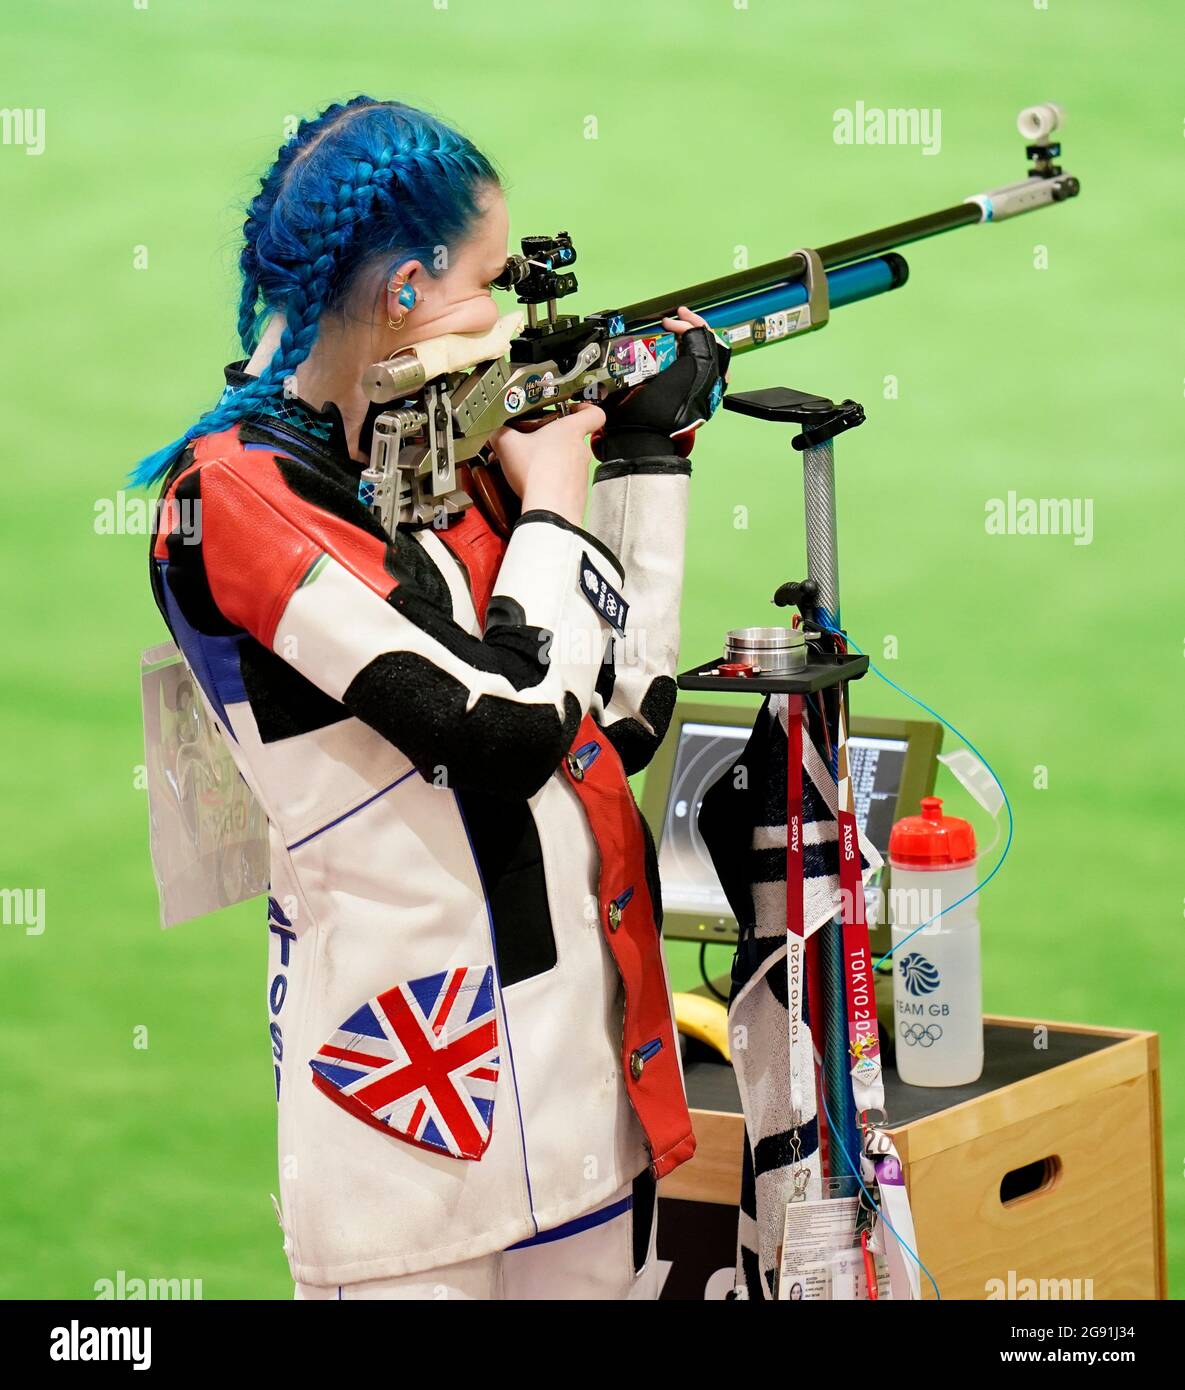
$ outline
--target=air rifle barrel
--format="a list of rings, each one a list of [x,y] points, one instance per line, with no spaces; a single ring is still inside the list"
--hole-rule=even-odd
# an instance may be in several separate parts
[[[1079,182],[1055,163],[1062,146],[1051,137],[1064,121],[1060,107],[1047,103],[1021,111],[1017,122],[1030,164],[1026,177],[933,213],[817,248],[802,247],[772,262],[582,318],[557,312],[557,301],[576,291],[575,251],[568,233],[522,239],[523,255],[509,257],[494,286],[517,290],[528,324],[502,342],[494,357],[472,356],[473,343],[463,343],[451,367],[426,352],[460,334],[413,346],[369,367],[362,381],[366,394],[376,403],[421,401],[414,409],[394,410],[376,420],[371,468],[362,476],[373,506],[388,530],[403,508],[422,521],[434,515],[441,498],[456,497],[456,465],[476,456],[496,430],[513,418],[526,418],[591,392],[604,393],[631,386],[670,365],[677,358],[677,339],[658,322],[684,304],[700,313],[737,354],[826,326],[831,310],[890,291],[905,283],[909,269],[897,249],[963,226],[1013,217],[1076,196]]]
[[[967,225],[1000,220],[1078,195],[1078,179],[1058,172],[1050,177],[1032,173],[1029,178],[977,196],[942,210],[818,248],[823,269],[832,270],[857,260],[880,256],[895,249]],[[697,311],[741,295],[800,280],[807,272],[807,260],[800,250],[784,258],[625,306],[621,312],[627,333],[656,322],[682,304]]]

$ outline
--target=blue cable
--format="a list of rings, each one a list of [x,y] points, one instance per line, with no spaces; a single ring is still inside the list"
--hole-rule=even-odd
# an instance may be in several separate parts
[[[868,667],[878,678],[937,720],[941,725],[952,733],[975,755],[990,774],[1000,791],[1008,815],[1008,830],[1005,844],[998,860],[989,873],[968,892],[914,929],[873,964],[874,971],[889,958],[898,947],[903,946],[915,935],[980,892],[998,873],[1009,853],[1014,834],[1014,817],[1012,807],[1002,782],[992,766],[974,744],[958,729],[935,710],[884,674],[871,660]],[[846,645],[861,655],[867,654],[841,630],[825,626],[825,630],[840,638]]]
[[[861,1190],[878,1217],[905,1251],[929,1280],[934,1289],[937,1302],[943,1299],[936,1280],[919,1256],[897,1232],[884,1214],[882,1209],[865,1185],[856,1165],[845,1147],[838,1143],[834,1146],[839,1149]],[[835,1132],[826,1098],[826,1088],[821,1086],[819,1092],[827,1120],[829,1133],[834,1140]]]
[[[916,934],[980,892],[998,873],[1009,853],[1014,834],[1014,814],[1003,783],[991,765],[974,744],[957,728],[931,707],[887,676],[870,659],[868,668],[881,680],[934,718],[976,756],[989,773],[1000,791],[1008,815],[1008,831],[1005,844],[998,860],[986,877],[961,897],[906,935],[897,945],[902,946]],[[864,1183],[856,1164],[842,1142],[836,1144],[860,1189],[885,1226],[931,1283],[937,1300],[941,1301],[941,1292],[935,1279],[917,1253],[897,1233]],[[867,654],[841,630],[824,624],[820,625],[862,656]],[[821,1086],[819,1091],[832,1140],[837,1134],[827,1103],[825,1087]],[[898,949],[894,945],[872,965],[874,971]]]

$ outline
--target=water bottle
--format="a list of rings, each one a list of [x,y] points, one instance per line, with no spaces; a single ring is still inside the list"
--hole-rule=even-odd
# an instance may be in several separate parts
[[[953,908],[977,883],[974,827],[960,818],[943,815],[941,798],[928,796],[921,801],[921,815],[902,818],[892,829],[888,851],[892,874],[889,898],[893,952],[893,986],[897,1071],[902,1080],[911,1085],[937,1087],[965,1085],[977,1080],[983,1070],[983,1024],[979,925],[976,896]],[[923,928],[940,911],[943,915]]]

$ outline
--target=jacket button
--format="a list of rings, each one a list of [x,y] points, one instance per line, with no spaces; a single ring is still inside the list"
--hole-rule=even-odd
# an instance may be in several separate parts
[[[574,780],[578,781],[582,781],[584,777],[584,770],[579,761],[573,753],[569,752],[566,756],[566,763],[569,771]]]
[[[635,1050],[631,1053],[630,1060],[630,1069],[633,1079],[640,1080],[642,1076],[645,1063],[643,1058],[639,1050]]]

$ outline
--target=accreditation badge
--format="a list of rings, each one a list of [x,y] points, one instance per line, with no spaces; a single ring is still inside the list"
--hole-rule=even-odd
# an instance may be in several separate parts
[[[200,688],[174,643],[168,642],[144,651],[140,657],[145,759],[142,781],[148,796],[150,853],[159,896],[162,927],[168,927],[267,892],[269,879],[268,821],[209,716]]]

